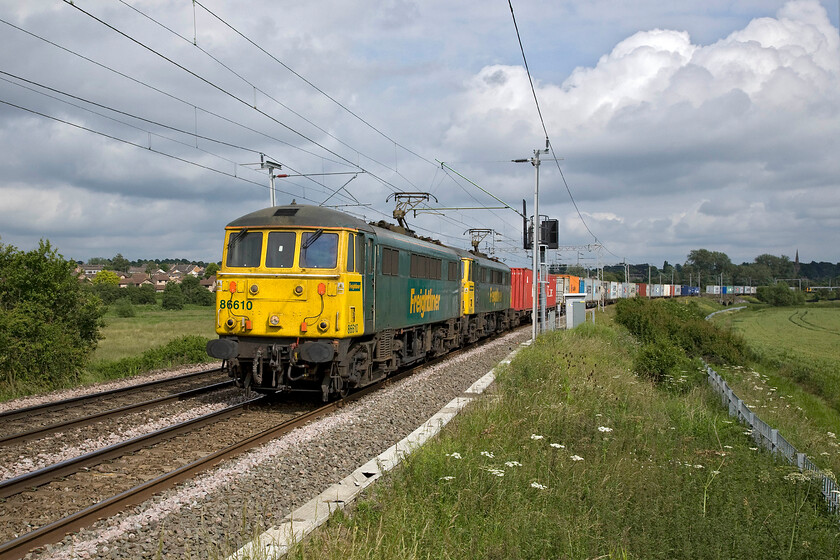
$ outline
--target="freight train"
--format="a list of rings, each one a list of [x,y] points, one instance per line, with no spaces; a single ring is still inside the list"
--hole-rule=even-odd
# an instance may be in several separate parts
[[[419,238],[403,228],[382,222],[372,224],[330,208],[294,204],[267,208],[242,216],[226,226],[221,267],[217,274],[215,328],[219,338],[208,342],[207,354],[223,361],[223,367],[239,386],[262,392],[316,392],[326,400],[381,380],[395,370],[434,357],[531,320],[532,277],[529,269],[513,268],[479,253],[448,247],[431,239]],[[583,293],[588,303],[640,296],[665,297],[700,293],[697,287],[602,282],[565,275],[549,275],[546,282],[547,307],[562,310],[566,293]]]

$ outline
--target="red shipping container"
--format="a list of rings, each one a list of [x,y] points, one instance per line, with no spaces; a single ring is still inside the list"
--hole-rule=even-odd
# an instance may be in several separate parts
[[[521,311],[532,309],[532,270],[524,268],[511,268],[511,305],[514,310]]]
[[[647,297],[648,295],[647,290],[648,292],[648,284],[644,283],[639,283],[637,289],[637,296],[640,297]]]
[[[557,283],[558,277],[555,275],[549,274],[547,279],[546,290],[546,305],[547,309],[554,309],[557,305]]]

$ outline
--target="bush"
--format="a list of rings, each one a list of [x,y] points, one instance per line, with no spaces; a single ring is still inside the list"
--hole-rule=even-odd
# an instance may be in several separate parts
[[[0,246],[0,378],[10,394],[55,388],[76,380],[99,338],[103,310],[100,299],[89,291],[82,289],[74,273],[76,262],[66,260],[51,247],[48,241],[41,240],[39,248],[25,253],[12,246]]]
[[[625,327],[644,344],[653,344],[666,341],[683,350],[688,357],[701,358],[714,362],[740,363],[749,356],[750,352],[743,338],[730,330],[725,330],[705,320],[704,313],[695,302],[683,303],[676,301],[650,300],[643,298],[634,298],[619,301],[616,306],[616,320]]]
[[[156,292],[153,286],[147,284],[139,287],[129,286],[131,287],[126,288],[127,294],[133,304],[139,305],[148,304],[156,305]]]
[[[179,310],[183,308],[185,303],[185,299],[180,287],[177,283],[169,282],[166,286],[163,292],[162,305],[161,303],[163,309],[172,310]]]
[[[196,277],[188,274],[181,282],[180,287],[185,299],[186,303],[205,306],[210,306],[214,304],[215,299],[212,293],[208,290],[200,285],[200,280]]]
[[[791,290],[789,286],[783,282],[779,282],[771,286],[760,286],[757,290],[757,295],[758,299],[773,306],[783,306],[800,305],[805,303],[805,295],[801,291],[795,290]]]
[[[100,299],[104,304],[109,305],[113,303],[124,295],[124,289],[120,289],[119,285],[104,282],[90,284],[88,289]]]
[[[130,299],[126,297],[117,300],[114,304],[114,308],[117,315],[125,318],[129,317],[133,317],[137,314],[135,310]]]
[[[96,363],[91,365],[88,370],[104,379],[115,379],[138,374],[157,369],[187,364],[202,363],[212,360],[206,353],[207,339],[200,336],[192,335],[174,339],[164,345],[146,351],[139,356],[133,356],[114,361]]]

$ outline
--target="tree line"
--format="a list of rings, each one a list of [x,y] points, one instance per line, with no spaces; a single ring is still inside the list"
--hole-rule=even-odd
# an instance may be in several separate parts
[[[639,282],[666,283],[699,285],[703,287],[710,285],[724,285],[769,286],[781,281],[794,285],[794,280],[803,279],[803,288],[809,285],[840,285],[840,263],[819,262],[801,263],[797,275],[794,262],[786,255],[778,256],[767,254],[758,255],[752,262],[734,264],[726,253],[704,249],[697,249],[689,252],[684,264],[672,264],[665,260],[661,267],[649,263],[629,265],[629,282]],[[624,265],[604,266],[604,280],[625,282]],[[587,276],[587,270],[580,266],[568,265],[554,268],[552,272]]]

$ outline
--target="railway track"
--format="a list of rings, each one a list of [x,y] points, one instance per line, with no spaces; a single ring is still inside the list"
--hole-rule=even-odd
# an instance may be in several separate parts
[[[329,413],[353,400],[359,399],[422,368],[457,356],[461,350],[409,369],[351,395],[347,399],[304,411],[298,402],[295,409],[282,412],[260,397],[127,441],[0,483],[0,520],[27,519],[15,525],[0,522],[0,556],[0,560],[20,558],[33,549],[59,541],[66,534],[88,526],[98,519],[110,516],[193,477],[227,459],[270,441],[304,424]]]
[[[2,438],[32,430],[36,427],[42,427],[96,414],[105,410],[116,409],[137,402],[139,398],[146,401],[210,383],[214,378],[218,383],[228,378],[219,368],[213,368],[178,376],[115,389],[7,411],[0,413],[0,433]]]

